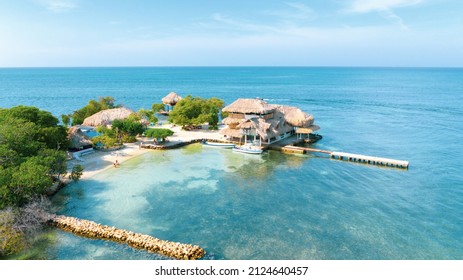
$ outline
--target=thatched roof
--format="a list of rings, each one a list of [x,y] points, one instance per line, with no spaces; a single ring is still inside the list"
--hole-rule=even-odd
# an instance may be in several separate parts
[[[183,98],[177,94],[178,93],[172,92],[171,92],[163,98],[162,99],[163,104],[174,106],[176,104]]]
[[[309,134],[320,129],[320,127],[316,125],[310,125],[312,126],[302,128],[298,128],[296,131],[296,133],[301,134]]]
[[[234,137],[241,137],[246,129],[255,129],[255,132],[251,131],[251,133],[257,133],[263,140],[267,140],[276,137],[285,133],[293,131],[294,127],[305,128],[305,130],[299,130],[311,133],[320,128],[313,124],[314,120],[313,116],[304,112],[297,107],[269,104],[260,99],[247,99],[241,98],[221,110],[230,113],[247,114],[246,118],[228,117],[223,120],[223,123],[230,125],[232,127],[236,126],[236,129],[232,128],[228,128],[222,131],[221,134]],[[266,115],[269,117],[260,116],[268,113],[273,113],[273,115]]]
[[[237,127],[241,134],[241,129],[256,129],[257,134],[264,140],[268,139],[293,130],[293,127],[286,122],[281,113],[276,113],[276,118],[270,120],[266,120],[262,118],[255,118],[244,121],[237,126]]]
[[[313,116],[305,112],[296,107],[288,106],[280,106],[276,109],[279,111],[283,114],[286,121],[288,123],[293,126],[298,127],[307,127],[313,124],[314,120]]]
[[[241,130],[239,129],[224,128],[219,131],[220,134],[237,138],[240,138],[244,136],[241,134]]]
[[[91,116],[86,118],[83,123],[84,126],[97,126],[101,125],[104,126],[109,125],[116,119],[125,119],[130,116],[129,115],[133,113],[133,111],[129,109],[123,107],[119,107],[121,108],[118,108],[103,110]]]
[[[254,114],[265,114],[274,111],[277,106],[271,105],[260,99],[251,99],[239,98],[231,104],[227,106],[222,109],[223,112],[235,113]]]
[[[258,128],[259,124],[259,123],[258,119],[250,119],[248,120],[243,121],[236,127],[239,129],[254,129]]]
[[[69,128],[68,133],[68,137],[70,141],[70,148],[73,149],[81,149],[84,147],[92,145],[92,142],[88,136],[84,133],[82,131],[79,126],[74,126]]]
[[[268,120],[267,122],[269,125],[265,132],[263,131],[259,133],[264,140],[289,132],[293,130],[293,126],[287,123],[287,122],[284,117],[280,112],[276,112],[275,115],[274,119]]]
[[[235,118],[229,117],[227,117],[222,120],[222,123],[227,125],[234,124],[238,124],[242,122],[244,120],[242,119]]]

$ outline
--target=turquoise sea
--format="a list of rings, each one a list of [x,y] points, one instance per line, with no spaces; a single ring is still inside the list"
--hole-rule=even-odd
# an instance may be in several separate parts
[[[192,145],[182,149],[149,153],[126,162],[118,169],[113,169],[65,188],[52,199],[61,214],[88,219],[165,239],[200,245],[208,252],[206,259],[463,259],[463,69],[425,68],[252,68],[230,67],[214,68],[168,68],[40,68],[0,69],[0,107],[9,107],[21,104],[36,106],[50,111],[57,116],[81,108],[88,100],[102,96],[114,96],[117,102],[134,109],[148,108],[172,90],[183,95],[223,98],[227,104],[240,97],[261,97],[272,103],[293,105],[313,114],[324,138],[313,146],[318,148],[406,160],[411,161],[409,170],[386,168],[338,161],[312,155],[301,156],[287,155],[271,151],[261,156],[235,154],[230,151]],[[115,243],[82,238],[57,230],[50,230],[46,242],[37,247],[36,258],[57,259],[160,259],[164,258]]]

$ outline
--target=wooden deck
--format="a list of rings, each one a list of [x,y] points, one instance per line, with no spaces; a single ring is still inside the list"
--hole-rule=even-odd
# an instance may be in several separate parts
[[[326,150],[316,149],[312,148],[295,146],[291,145],[289,145],[282,148],[283,153],[284,152],[293,153],[303,153],[310,152],[327,154],[331,154],[333,152]]]

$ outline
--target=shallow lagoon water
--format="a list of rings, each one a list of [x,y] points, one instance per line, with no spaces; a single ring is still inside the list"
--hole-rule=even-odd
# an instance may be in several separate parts
[[[56,205],[63,205],[62,213],[133,231],[152,235],[164,239],[201,245],[208,253],[207,259],[406,259],[448,258],[461,251],[461,247],[449,246],[452,228],[445,228],[445,221],[436,209],[437,205],[430,201],[422,203],[430,194],[417,195],[407,171],[341,162],[322,157],[286,155],[271,151],[261,156],[237,154],[230,150],[206,147],[196,144],[179,150],[150,152],[126,162],[119,168],[109,170],[90,179],[69,186],[54,197]],[[134,250],[126,246],[105,241],[95,241],[58,232],[58,241],[50,247],[54,259],[150,259],[163,257]]]

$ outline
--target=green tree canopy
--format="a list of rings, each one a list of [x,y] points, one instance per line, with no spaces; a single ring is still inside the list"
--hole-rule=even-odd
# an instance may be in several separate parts
[[[156,113],[162,110],[164,110],[165,106],[163,103],[153,103],[152,106],[152,110]]]
[[[172,123],[183,126],[199,125],[201,124],[208,123],[211,127],[216,128],[218,123],[218,114],[223,107],[224,103],[223,100],[214,97],[209,99],[205,99],[198,97],[193,97],[189,95],[178,102],[170,113],[168,119]]]
[[[46,190],[53,184],[52,180],[49,174],[49,168],[46,166],[40,163],[41,159],[37,157],[33,157],[19,165],[19,166],[7,169],[3,169],[0,174],[4,176],[2,183],[3,184],[0,188],[0,209],[9,206],[22,205],[38,195],[45,194]]]
[[[20,106],[13,107],[9,109],[4,109],[0,110],[0,122],[6,118],[15,119],[19,119],[33,123],[40,127],[52,127],[57,125],[59,120],[55,117],[49,112],[41,110],[35,107],[27,106],[20,105]]]
[[[62,122],[66,127],[70,125],[71,121],[71,114],[62,114],[61,117]]]
[[[69,177],[71,179],[76,182],[79,181],[79,180],[83,174],[84,167],[82,165],[78,164],[78,165],[73,166],[71,173]]]
[[[58,124],[58,119],[49,113],[34,107],[19,106],[9,109],[0,109],[0,209],[9,206],[15,206],[24,204],[30,199],[37,195],[44,194],[52,184],[54,180],[59,179],[66,171],[66,155],[64,151],[68,146],[67,134],[66,129]]]
[[[116,140],[115,136],[113,137],[106,135],[101,135],[94,137],[91,139],[94,145],[96,146],[103,145],[101,146],[107,149],[107,148],[111,148],[116,146]]]
[[[158,118],[155,115],[155,113],[158,111],[152,110],[139,109],[138,114],[144,118],[146,118],[150,123],[154,123],[154,124],[158,122]]]
[[[136,142],[136,136],[143,133],[145,131],[145,127],[141,122],[141,117],[139,113],[133,113],[126,119],[117,119],[112,122],[111,128],[101,126],[97,127],[97,131],[103,135],[91,138],[95,145],[102,145],[106,148],[114,147],[123,143],[132,142]]]
[[[77,125],[82,124],[85,119],[86,118],[100,111],[113,108],[120,107],[120,105],[114,105],[115,100],[113,97],[107,96],[109,97],[100,97],[98,101],[94,100],[90,100],[87,105],[80,109],[76,111],[71,115],[72,117],[72,125]]]
[[[163,128],[156,128],[152,129],[147,129],[145,132],[145,136],[158,139],[162,139],[164,141],[168,136],[172,136],[174,133],[172,130]]]
[[[62,126],[58,125],[59,120],[48,112],[40,110],[34,107],[19,106],[8,109],[0,109],[0,144],[6,144],[12,149],[17,151],[23,156],[34,155],[41,147],[60,150],[65,150],[69,146],[69,142],[67,138],[67,130]]]
[[[122,119],[117,119],[113,121],[111,126],[112,130],[116,130],[117,128],[120,133],[126,133],[131,136],[135,136],[143,133],[145,129],[139,118],[130,118],[129,116],[129,118],[121,120]]]

